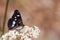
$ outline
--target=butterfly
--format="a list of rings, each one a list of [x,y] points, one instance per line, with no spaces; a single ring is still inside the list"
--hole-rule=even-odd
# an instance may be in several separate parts
[[[13,15],[8,21],[8,28],[9,30],[22,26],[23,28],[24,25],[22,21],[22,18],[20,12],[17,10],[15,10]]]

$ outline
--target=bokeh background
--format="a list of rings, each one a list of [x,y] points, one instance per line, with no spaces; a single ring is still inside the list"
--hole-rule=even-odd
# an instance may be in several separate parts
[[[9,31],[7,27],[7,23],[9,19],[9,17],[10,19],[13,14],[15,9],[18,9],[20,11],[23,21],[24,24],[29,26],[33,26],[34,25],[38,26],[41,31],[41,32],[38,38],[33,40],[60,40],[60,0],[10,0],[9,3],[7,15],[6,23],[4,24],[6,24],[5,27],[4,31],[5,33]],[[4,11],[5,13],[6,0],[0,0],[0,33],[1,35],[1,31],[3,23]]]

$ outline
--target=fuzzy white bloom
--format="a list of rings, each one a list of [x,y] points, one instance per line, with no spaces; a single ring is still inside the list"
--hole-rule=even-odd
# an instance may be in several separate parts
[[[31,27],[27,26],[23,26],[25,27],[21,29],[10,30],[10,31],[3,35],[2,36],[1,38],[0,36],[0,40],[18,40],[16,39],[23,40],[32,40],[32,38],[37,38],[39,36],[40,32],[39,28],[35,26]]]

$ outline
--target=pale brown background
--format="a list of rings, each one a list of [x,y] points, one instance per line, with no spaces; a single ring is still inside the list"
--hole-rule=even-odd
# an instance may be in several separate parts
[[[7,19],[5,29],[5,34],[8,30],[7,25],[8,19],[12,16],[15,9],[18,9],[20,12],[22,16],[23,22],[24,24],[30,26],[34,25],[38,26],[41,31],[41,32],[38,38],[34,40],[60,40],[60,0],[10,0],[9,5],[7,17],[6,21]],[[5,8],[6,0],[0,0],[0,26],[2,27],[3,20],[4,12]]]

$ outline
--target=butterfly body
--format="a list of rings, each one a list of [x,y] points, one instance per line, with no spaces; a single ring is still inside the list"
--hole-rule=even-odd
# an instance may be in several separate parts
[[[20,12],[17,10],[15,10],[13,15],[12,18],[10,18],[8,22],[8,26],[9,30],[10,30],[16,27],[24,26],[23,21],[22,23],[22,18]]]

